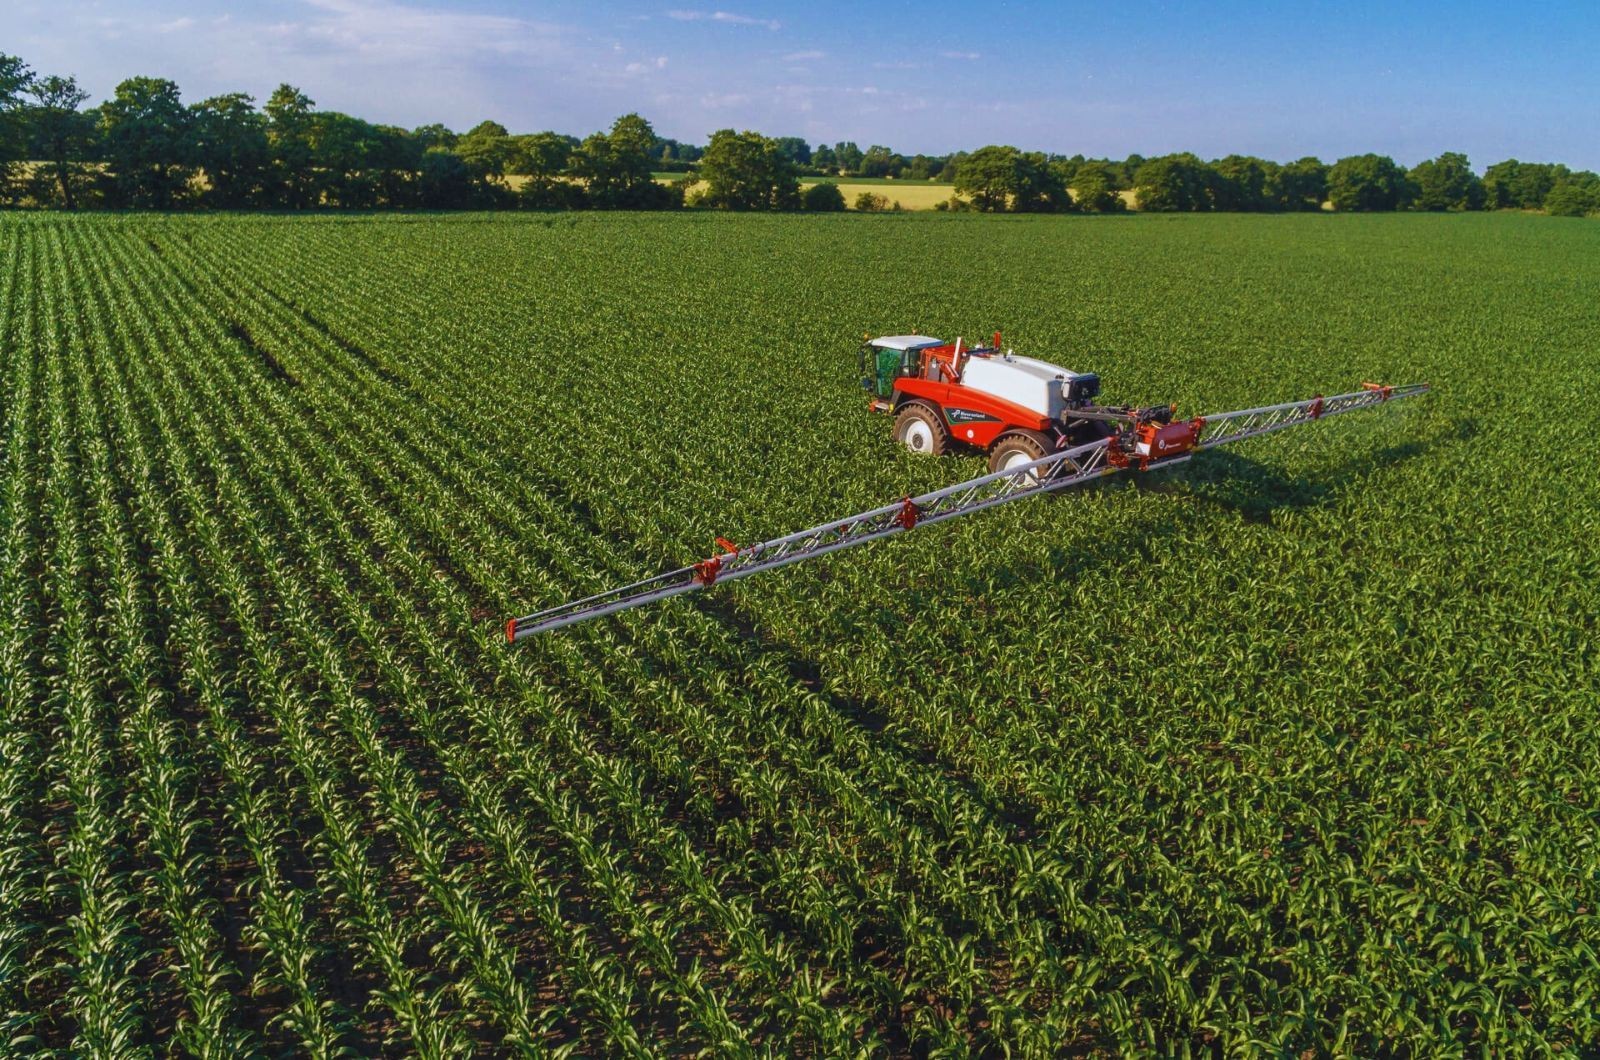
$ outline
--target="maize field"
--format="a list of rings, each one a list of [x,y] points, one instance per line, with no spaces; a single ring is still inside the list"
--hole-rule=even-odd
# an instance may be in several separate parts
[[[15,216],[0,221],[0,1052],[17,1055],[878,1056],[1595,1054],[1600,1048],[1600,480],[1593,437],[1600,378],[1600,226],[1522,215],[1024,217],[627,215]],[[1180,468],[1040,499],[508,646],[504,619],[704,558],[718,535],[750,543],[981,474],[981,456],[913,457],[864,406],[855,357],[862,333],[986,337],[998,327],[1015,350],[1102,376],[1103,400],[1218,412],[1384,383],[1431,382],[1430,396],[1202,454]]]

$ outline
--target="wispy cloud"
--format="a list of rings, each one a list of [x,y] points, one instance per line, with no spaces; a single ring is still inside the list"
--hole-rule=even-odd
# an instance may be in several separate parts
[[[776,31],[782,27],[778,20],[758,18],[720,10],[711,11],[675,9],[666,12],[668,18],[680,21],[708,21],[733,25],[758,26]]]
[[[170,77],[180,82],[186,100],[243,90],[261,99],[280,81],[298,85],[321,107],[384,122],[409,125],[438,121],[469,127],[488,115],[523,130],[546,127],[581,131],[606,124],[615,114],[646,107],[664,80],[679,74],[667,65],[670,48],[621,45],[611,32],[484,8],[479,0],[296,0],[255,10],[223,0],[186,0],[187,11],[106,14],[104,0],[14,0],[52,13],[35,19],[51,47],[32,47],[28,53],[38,68],[76,73],[95,96],[109,95],[116,81],[136,73]],[[13,0],[0,0],[0,40],[17,39],[8,29]]]
[[[991,137],[992,115],[975,116],[981,98],[948,99],[936,82],[914,95],[896,70],[950,65],[935,46],[862,59],[863,75],[840,82],[817,73],[840,59],[837,49],[797,33],[790,17],[749,0],[661,0],[674,8],[647,7],[648,22],[575,14],[558,17],[535,14],[536,7],[483,0],[294,0],[249,6],[226,0],[139,0],[152,6],[134,12],[135,0],[0,0],[0,40],[12,40],[38,69],[78,73],[98,99],[110,94],[116,81],[139,72],[175,78],[190,101],[238,89],[262,98],[280,81],[298,85],[322,107],[407,127],[437,121],[464,129],[489,116],[518,131],[552,128],[578,134],[607,126],[617,114],[638,110],[664,134],[699,141],[714,129],[730,126],[823,139],[887,142],[901,150],[966,142],[945,129],[958,116]],[[685,61],[675,49],[686,30],[693,36],[736,37],[754,46],[730,50],[714,68]],[[904,122],[920,111],[939,117]],[[958,63],[969,74],[979,64]]]
[[[741,106],[751,101],[752,97],[746,93],[706,93],[701,97],[700,102],[702,106],[708,109],[722,109]]]
[[[954,60],[977,60],[981,58],[981,54],[977,52],[965,51],[956,51],[948,50],[938,53],[942,58]]]
[[[409,57],[436,59],[454,53],[547,54],[559,47],[555,27],[517,17],[446,10],[379,0],[304,0],[321,13],[303,21],[279,24],[287,33],[301,32],[324,44],[372,58],[391,59]]]

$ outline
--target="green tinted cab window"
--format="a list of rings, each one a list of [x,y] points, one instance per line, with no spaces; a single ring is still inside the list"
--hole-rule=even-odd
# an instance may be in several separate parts
[[[901,352],[893,349],[877,348],[877,378],[879,396],[886,397],[891,393],[893,382],[898,376],[901,362]]]

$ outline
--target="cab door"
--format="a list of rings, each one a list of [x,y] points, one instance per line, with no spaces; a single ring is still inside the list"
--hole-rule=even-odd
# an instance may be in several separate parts
[[[892,397],[895,379],[903,377],[915,377],[921,373],[922,355],[920,349],[899,350],[866,344],[862,351],[863,388],[870,390],[878,399],[888,400]]]

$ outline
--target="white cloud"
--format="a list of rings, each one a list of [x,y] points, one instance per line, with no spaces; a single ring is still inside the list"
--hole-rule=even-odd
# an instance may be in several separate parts
[[[719,10],[712,5],[750,0],[664,0],[682,6],[670,19],[697,35],[718,26],[741,39],[780,41],[777,47],[734,50],[715,66],[687,63],[655,37],[670,17],[663,8],[650,11],[656,34],[642,33],[636,21],[532,15],[536,7],[477,0],[286,0],[253,7],[217,0],[157,0],[157,7],[130,14],[131,4],[92,0],[0,0],[0,41],[8,40],[39,69],[77,74],[96,99],[108,97],[118,79],[136,74],[172,77],[191,101],[230,91],[247,91],[261,101],[281,81],[299,86],[322,108],[407,127],[438,121],[462,130],[490,117],[519,132],[550,128],[583,135],[632,110],[645,114],[662,134],[701,143],[711,130],[730,126],[825,140],[886,141],[901,150],[966,143],[944,127],[960,115],[988,137],[990,115],[977,116],[976,101],[910,94],[905,78],[874,73],[871,58],[862,59],[868,77],[838,82],[806,73],[834,62],[835,50],[765,34],[791,28],[764,17],[766,8]],[[945,62],[932,50],[901,54],[925,71]]]
[[[581,133],[608,125],[617,114],[647,108],[652,95],[640,87],[687,75],[667,66],[667,56],[639,47],[613,48],[617,38],[607,27],[542,21],[512,9],[490,10],[479,0],[286,0],[252,10],[225,0],[184,0],[183,8],[118,13],[104,0],[0,0],[0,41],[13,40],[36,68],[75,74],[96,99],[108,98],[118,80],[138,74],[173,78],[189,101],[240,90],[262,101],[279,82],[297,85],[322,108],[407,127],[437,121],[466,129],[489,116],[521,131],[552,127]],[[15,30],[29,26],[26,38]]]
[[[434,60],[463,53],[485,52],[503,55],[549,54],[558,48],[558,33],[553,26],[516,17],[451,11],[378,0],[303,0],[322,14],[301,21],[282,24],[291,33],[299,32],[318,42],[366,57],[391,60],[409,58]]]
[[[666,12],[668,18],[680,21],[710,21],[733,25],[761,26],[775,31],[781,28],[781,24],[778,20],[757,18],[719,10],[713,11],[674,9]]]
[[[966,51],[950,51],[946,50],[939,53],[942,58],[954,60],[977,60],[981,58],[981,54],[976,52]]]

